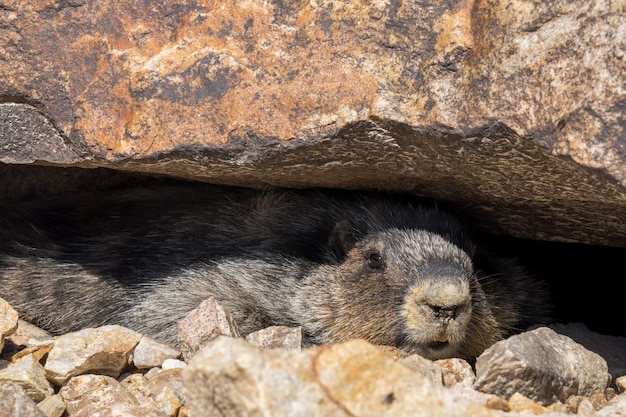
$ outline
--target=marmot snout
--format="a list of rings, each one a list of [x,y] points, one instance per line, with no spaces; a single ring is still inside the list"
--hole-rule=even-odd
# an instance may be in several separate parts
[[[404,315],[408,334],[414,344],[421,346],[416,350],[422,355],[433,359],[448,357],[461,349],[469,326],[472,313],[472,300],[470,292],[470,282],[473,278],[471,271],[445,269],[441,270],[435,269],[429,272],[426,278],[411,287],[405,301]]]
[[[268,325],[301,325],[309,339],[316,343],[332,343],[360,337],[378,344],[394,345],[433,359],[455,356],[472,359],[497,340],[546,315],[547,291],[514,262],[490,257],[451,216],[433,207],[378,193],[303,191],[261,191],[196,184],[180,186],[159,186],[64,196],[51,200],[0,207],[0,293],[26,318],[53,332],[63,333],[89,326],[116,323],[176,344],[176,323],[203,300],[214,295],[234,317],[243,335]]]

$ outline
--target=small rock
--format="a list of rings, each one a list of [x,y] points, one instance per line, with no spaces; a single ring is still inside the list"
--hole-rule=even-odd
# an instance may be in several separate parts
[[[239,338],[219,337],[197,352],[183,371],[183,383],[186,403],[195,416],[223,415],[262,415],[298,417],[315,415],[344,416],[376,416],[387,415],[397,417],[424,415],[485,417],[494,412],[473,404],[463,403],[448,390],[388,358],[374,346],[363,340],[357,340],[326,346],[318,346],[298,351],[259,348]]]
[[[608,404],[594,414],[594,417],[622,417],[626,416],[626,395],[617,395],[608,402]]]
[[[401,358],[396,362],[429,379],[436,384],[443,384],[443,377],[441,368],[437,366],[434,362],[417,354],[413,354],[403,358]]]
[[[174,369],[181,369],[187,366],[186,362],[176,359],[168,359],[163,362],[163,363],[161,367],[163,370]]]
[[[13,417],[46,417],[46,415],[38,408],[36,404],[26,393],[19,384],[8,381],[0,381],[0,416]]]
[[[578,408],[581,402],[585,399],[583,396],[577,395],[573,395],[569,397],[564,401],[564,404],[568,412],[571,413],[576,414],[578,410]]]
[[[151,407],[156,409],[156,404],[152,399],[150,395],[150,389],[148,385],[148,381],[143,374],[138,373],[134,373],[124,377],[120,382],[125,389],[135,397],[140,405],[147,405]]]
[[[626,376],[621,376],[617,378],[616,377],[615,382],[616,386],[619,392],[621,393],[626,391]]]
[[[241,336],[231,315],[226,311],[222,307],[215,298],[211,297],[202,302],[198,307],[193,310],[183,319],[177,324],[178,340],[185,360],[189,360],[197,350],[220,335],[235,337]]]
[[[506,412],[511,411],[509,403],[505,400],[495,395],[489,394],[485,394],[488,395],[484,402],[485,407],[496,410],[501,410]]]
[[[181,400],[184,398],[182,378],[182,368],[173,368],[175,369],[163,370],[156,374],[151,378],[148,381],[150,392],[157,394],[163,390],[166,389],[172,390]]]
[[[49,380],[58,385],[63,385],[70,377],[90,372],[117,377],[128,364],[131,353],[142,337],[139,333],[121,326],[112,325],[95,328],[89,328],[59,336],[49,354],[45,364],[45,369]]]
[[[18,322],[18,314],[5,299],[0,298],[0,352],[2,352],[4,345],[4,338],[12,334],[17,330]]]
[[[157,368],[152,368],[143,374],[146,379],[150,379],[151,378],[163,370],[164,369],[160,368],[156,367]]]
[[[548,410],[541,405],[537,403],[531,399],[521,394],[516,392],[510,396],[508,403],[510,411],[521,412],[528,412],[534,414],[545,414]]]
[[[580,416],[588,417],[586,416],[596,416],[596,410],[594,406],[591,401],[587,398],[583,398],[579,405],[578,404],[577,413]]]
[[[181,355],[181,351],[168,344],[146,336],[143,336],[133,352],[133,364],[139,369],[147,369],[155,367],[160,367],[165,360],[170,359],[178,359]]]
[[[31,345],[40,343],[49,340],[49,341],[53,340],[53,336],[48,332],[26,321],[19,319],[18,322],[18,326],[15,332],[7,338],[10,341],[17,346],[24,345]]]
[[[612,400],[616,395],[617,397],[617,393],[614,387],[609,387],[605,389],[605,396],[607,400],[608,401]]]
[[[158,409],[164,414],[169,417],[176,417],[180,408],[182,404],[180,396],[172,389],[168,387],[164,387],[162,390],[157,393],[153,397]]]
[[[28,346],[11,356],[11,361],[16,361],[23,357],[28,355],[32,355],[37,361],[41,361],[43,357],[47,355],[50,351],[54,345],[54,339],[40,341],[31,339],[28,343]]]
[[[297,349],[302,349],[303,331],[301,327],[271,326],[251,333],[246,336],[246,341],[254,345],[270,349],[271,348],[286,349],[290,350]]]
[[[81,408],[76,406],[84,402],[86,403],[91,402],[96,403],[102,407],[117,403],[121,403],[133,405],[139,405],[138,400],[115,379],[104,375],[87,374],[73,377],[59,390],[59,393],[66,403],[69,414],[74,414],[76,409]]]
[[[36,405],[42,410],[47,417],[61,417],[66,409],[65,403],[60,395],[57,394],[47,397]]]
[[[175,417],[182,404],[182,369],[174,369],[176,370],[161,371],[156,374],[149,380],[141,374],[137,373],[129,375],[120,382],[138,401],[143,406],[147,406],[162,411],[166,416]]]
[[[595,410],[598,410],[605,406],[608,402],[608,401],[604,392],[590,395],[588,398]]]
[[[72,377],[65,386],[60,389],[59,393],[66,403],[68,417],[115,417],[119,416],[130,417],[165,417],[164,414],[152,408],[139,405],[138,400],[116,380],[108,376],[88,374]]]
[[[43,366],[37,361],[33,355],[27,355],[10,364],[4,369],[0,371],[0,380],[10,380],[20,385],[29,396],[36,402],[42,401],[46,397],[54,394],[54,390],[52,386],[46,378],[46,374]]]
[[[490,409],[496,410],[509,411],[508,401],[493,394],[489,394],[481,392],[460,384],[457,384],[449,388],[456,396],[464,401],[479,405],[483,405]]]
[[[609,372],[613,378],[626,374],[626,355],[623,354],[626,350],[626,337],[622,337],[602,334],[594,332],[582,323],[569,323],[567,324],[553,324],[548,327],[562,335],[569,337],[589,350],[601,356],[607,363]]]
[[[585,396],[604,391],[610,381],[610,377],[606,361],[598,355],[588,350],[568,337],[560,335],[545,326],[510,337],[493,345],[480,355],[476,362],[476,381],[473,388],[481,391],[495,394],[507,399],[516,392],[544,405],[566,400],[570,395],[578,394]]]
[[[470,364],[466,360],[458,358],[451,358],[447,359],[442,359],[434,361],[435,364],[441,368],[444,386],[449,387],[459,385],[467,387],[472,387],[476,379],[474,372]]]

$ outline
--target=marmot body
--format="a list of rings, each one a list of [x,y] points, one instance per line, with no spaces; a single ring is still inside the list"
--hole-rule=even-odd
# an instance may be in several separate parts
[[[233,316],[243,334],[271,325],[300,325],[314,343],[332,343],[357,338],[399,347],[433,359],[455,356],[472,359],[497,340],[546,315],[547,292],[513,262],[486,257],[454,218],[433,207],[373,193],[306,191],[258,191],[236,188],[189,184],[70,195],[47,201],[0,206],[0,294],[28,320],[58,334],[104,324],[120,324],[171,343],[176,343],[176,323],[203,300],[213,295]]]

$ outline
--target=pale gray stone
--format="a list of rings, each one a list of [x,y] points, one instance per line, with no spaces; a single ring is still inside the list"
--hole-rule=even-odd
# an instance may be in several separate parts
[[[161,366],[166,359],[178,359],[181,355],[181,351],[178,349],[168,344],[144,335],[133,351],[133,364],[140,369],[147,369]]]
[[[507,399],[516,392],[544,405],[564,400],[571,395],[589,395],[604,391],[610,381],[610,377],[606,361],[598,355],[588,350],[568,337],[560,335],[545,326],[510,337],[489,347],[476,361],[476,381],[473,388],[481,391],[495,394]]]
[[[95,328],[89,328],[59,336],[48,356],[45,366],[48,379],[56,384],[61,385],[73,376],[91,372],[117,377],[128,364],[131,353],[142,337],[139,333],[118,325],[111,325]]]
[[[251,344],[267,348],[292,349],[302,349],[303,331],[301,327],[271,326],[248,334],[245,339]]]
[[[46,397],[44,400],[43,400],[37,404],[38,408],[44,412],[47,417],[62,417],[62,416],[66,409],[65,403],[61,396],[57,394]]]
[[[187,315],[184,319],[179,322],[177,327],[179,344],[183,353],[183,357],[187,360],[191,358],[195,352],[207,343],[222,335],[236,337],[240,336],[237,326],[229,312],[225,310],[213,296],[204,301]]]
[[[186,362],[176,359],[168,359],[163,362],[163,363],[161,367],[163,370],[174,369],[181,369],[187,366]]]
[[[427,378],[428,378],[436,384],[443,384],[443,376],[441,368],[437,366],[434,362],[421,356],[416,354],[411,355],[398,359],[397,363],[398,363]]]
[[[10,380],[20,385],[29,396],[36,402],[42,401],[46,397],[54,394],[54,389],[50,383],[46,378],[46,374],[44,368],[33,355],[26,355],[9,364],[6,368],[0,371],[0,381]]]
[[[152,368],[148,370],[144,373],[144,377],[147,379],[149,379],[163,370],[163,368],[161,368],[155,367],[157,368]]]
[[[46,415],[38,408],[36,404],[26,393],[19,384],[9,381],[0,381],[0,416],[5,417],[46,417]]]
[[[615,378],[626,374],[626,337],[621,337],[601,334],[592,331],[582,323],[570,323],[566,324],[553,324],[548,327],[558,333],[569,337],[589,350],[599,355],[607,361],[609,373]]]

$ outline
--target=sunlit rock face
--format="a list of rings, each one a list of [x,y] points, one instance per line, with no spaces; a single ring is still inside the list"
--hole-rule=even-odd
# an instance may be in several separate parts
[[[220,183],[255,186],[375,188],[410,192],[449,202],[478,219],[477,224],[487,231],[540,239],[626,246],[626,152],[624,78],[626,67],[626,25],[619,4],[560,0],[550,2],[514,1],[404,2],[272,2],[198,1],[74,1],[5,1],[0,16],[0,161],[9,164],[41,163],[81,167],[105,167],[163,174]],[[0,174],[21,179],[32,175],[2,165]],[[28,193],[13,183],[0,185],[11,193]],[[30,184],[43,187],[50,175],[46,173]]]

